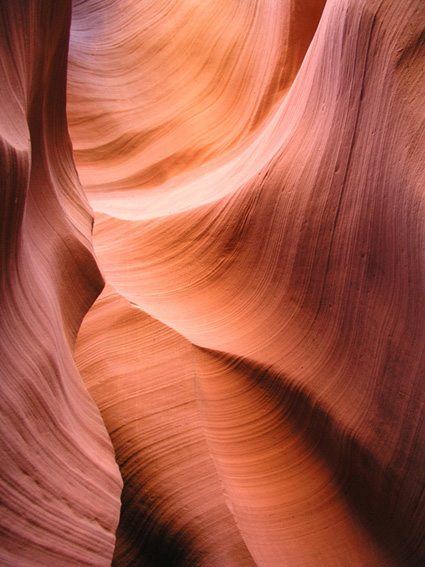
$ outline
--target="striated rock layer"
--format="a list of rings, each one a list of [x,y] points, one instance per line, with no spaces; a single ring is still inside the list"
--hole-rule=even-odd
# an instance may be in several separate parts
[[[207,445],[194,391],[194,368],[190,342],[169,328],[128,303],[108,286],[84,321],[76,346],[76,360],[89,391],[99,406],[115,447],[117,459],[124,479],[123,506],[113,565],[155,565],[254,566],[224,499],[223,491]]]
[[[71,11],[70,2],[34,1],[24,2],[0,2],[0,76],[1,276],[0,361],[0,563],[4,566],[107,566],[111,562],[120,507],[121,481],[111,445],[98,410],[84,387],[73,358],[73,345],[81,320],[103,285],[93,254],[90,234],[92,219],[74,167],[65,114],[66,59]]]
[[[189,209],[236,190],[250,175],[251,164],[241,168],[241,162],[270,158],[274,148],[269,139],[272,126],[260,137],[257,126],[263,124],[273,105],[291,85],[316,28],[325,0],[251,1],[206,0],[200,3],[191,0],[146,2],[85,0],[74,2],[70,49],[68,92],[68,115],[79,175],[95,209],[136,218],[147,218]]]
[[[65,3],[0,1],[2,233],[1,353],[0,562],[5,565],[63,565],[277,567],[421,567],[425,562],[424,296],[425,6],[422,0],[245,0],[168,1],[74,0],[71,29],[71,7]],[[79,175],[96,217],[91,243],[91,213],[75,170],[65,115],[65,87],[69,40],[67,113]],[[124,481],[121,516],[114,550],[121,483],[110,440]],[[101,415],[83,385],[75,361]]]
[[[424,43],[425,9],[422,1],[328,0],[315,31],[323,3],[313,1],[304,13],[297,2],[214,3],[214,16],[193,2],[131,4],[122,16],[95,2],[77,4],[72,34],[68,108],[77,164],[96,215],[94,245],[107,280],[121,296],[193,344],[180,369],[194,367],[196,395],[204,434],[231,513],[254,562],[260,566],[320,566],[381,567],[420,566],[425,560],[424,480],[424,255]],[[133,352],[157,352],[148,331],[132,332],[132,344],[113,347],[119,377],[129,368],[125,388],[141,397],[142,410],[110,413],[105,397],[112,371],[92,389],[96,374],[94,363],[86,379],[111,431],[118,453],[125,453],[126,423],[142,419],[150,398],[141,382],[168,375],[168,354],[155,354],[156,370],[148,366],[144,380],[133,370]],[[144,455],[157,442],[157,478],[167,477],[168,463],[159,425],[141,450],[134,445],[131,460],[140,459],[139,472],[122,473],[132,488],[136,477],[145,486]],[[128,489],[122,505],[135,519],[137,498]],[[82,360],[107,357],[107,346],[98,344]],[[95,314],[116,332],[101,304]],[[80,349],[95,332],[91,325],[81,340]],[[300,41],[290,44],[290,29],[298,29]],[[123,515],[123,530],[134,535],[128,517]],[[178,545],[180,534],[168,544],[168,530],[161,540],[166,545]],[[162,506],[169,500],[166,482],[161,489]],[[215,85],[213,106],[205,84]],[[137,504],[139,511],[150,505],[148,496]],[[169,406],[158,392],[157,408]],[[178,428],[178,411],[168,419]],[[109,80],[112,89],[106,97],[103,87]],[[135,403],[132,394],[125,394],[126,404]],[[109,12],[117,24],[108,25]],[[188,530],[187,549],[193,549]]]

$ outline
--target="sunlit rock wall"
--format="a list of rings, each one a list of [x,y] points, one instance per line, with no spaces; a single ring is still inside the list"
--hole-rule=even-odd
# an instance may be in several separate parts
[[[245,2],[127,4],[122,12],[86,2],[75,7],[71,44],[68,109],[77,165],[90,200],[97,213],[94,234],[96,252],[108,283],[131,305],[176,331],[191,345],[178,372],[194,373],[196,399],[204,436],[236,525],[256,565],[391,566],[420,564],[423,553],[424,432],[423,427],[424,262],[423,253],[423,46],[425,11],[421,3],[338,1],[323,3]],[[155,458],[157,479],[172,473],[168,453],[184,452],[186,434],[180,436],[179,409],[168,410],[167,435],[174,448],[163,451],[162,415],[170,403],[160,381],[170,374],[167,348],[159,351],[151,330],[133,330],[129,342],[115,338],[116,328],[102,302],[95,312],[104,338],[95,344],[93,322],[81,336],[82,373],[102,410],[119,454],[133,449],[131,473],[123,472],[133,490],[138,458],[140,484],[138,496],[125,492],[121,528],[145,554],[156,543],[170,489],[165,481],[161,485],[161,512],[152,491],[142,497],[151,458]],[[198,521],[197,532],[186,518],[187,554],[202,549],[194,533],[213,534]],[[111,409],[104,399],[111,379],[127,401]],[[143,529],[134,519],[141,513],[154,518],[151,541],[142,535]],[[116,361],[105,374],[95,365],[110,353]],[[213,553],[223,546],[217,534],[211,538]],[[179,531],[169,547],[181,545]],[[141,458],[144,452],[156,451],[154,457]],[[180,526],[177,510],[169,515]],[[138,403],[135,413],[123,408]],[[149,399],[157,392],[153,411]]]
[[[70,353],[81,320],[102,286],[98,268],[108,284],[81,324],[75,350],[77,367],[104,420],[124,482],[113,566],[331,567],[421,567],[425,562],[424,298],[425,6],[421,0],[193,1],[74,0],[69,41],[67,116],[79,178],[95,214],[93,241],[97,262],[93,261],[89,211],[74,171],[64,113],[64,84],[69,18],[62,10],[21,12],[6,1],[1,13],[5,21],[5,62],[3,133],[8,170],[22,172],[8,148],[25,156],[31,173],[25,205],[21,205],[22,178],[4,172],[7,183],[2,248],[5,269],[5,351],[13,370],[3,378],[6,392],[15,376],[52,394],[50,415],[22,414],[22,408],[35,407],[38,393],[3,404],[10,419],[3,438],[48,427],[65,414],[61,403],[81,417],[71,445],[57,434],[55,456],[88,450],[90,463],[81,492],[72,491],[77,501],[50,530],[67,535],[54,557],[26,554],[26,544],[44,554],[47,529],[34,530],[34,518],[46,518],[51,512],[45,497],[52,473],[49,461],[39,459],[36,445],[24,445],[31,467],[14,473],[7,456],[2,462],[6,507],[5,557],[10,565],[108,564],[111,559],[119,482],[99,415],[84,393]],[[10,511],[22,484],[44,479],[40,499],[24,512],[23,504]],[[55,373],[50,391],[39,386],[46,375],[43,361],[65,358],[73,372]],[[68,526],[77,510],[80,521],[95,516],[90,529],[105,528],[94,536]],[[34,40],[46,47],[23,81],[23,54],[36,59],[38,51],[27,47]],[[32,375],[26,374],[25,357],[14,357],[10,344],[30,355]],[[85,540],[99,542],[96,563]],[[63,398],[56,384],[74,384]],[[25,517],[33,531],[20,525]],[[47,447],[51,437],[40,434]]]

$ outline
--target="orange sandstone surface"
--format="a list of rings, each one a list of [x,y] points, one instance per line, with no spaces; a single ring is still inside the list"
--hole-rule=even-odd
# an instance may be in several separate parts
[[[422,0],[75,0],[71,2],[0,0],[0,87],[1,265],[2,271],[0,355],[0,564],[8,566],[275,567],[420,567],[425,564],[425,203],[425,5]]]

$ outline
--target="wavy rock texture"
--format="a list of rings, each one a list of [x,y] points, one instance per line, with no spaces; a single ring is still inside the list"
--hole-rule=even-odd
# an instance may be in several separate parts
[[[66,58],[71,12],[71,4],[33,0],[26,2],[0,2],[0,124],[1,226],[0,249],[1,258],[0,381],[0,564],[6,566],[104,566],[110,564],[119,514],[121,481],[110,442],[98,410],[87,393],[73,359],[73,345],[81,320],[103,285],[93,254],[90,234],[92,218],[74,168],[65,115]]]
[[[77,165],[96,214],[94,244],[106,278],[116,292],[159,322],[175,330],[188,344],[180,372],[195,372],[195,392],[204,434],[235,523],[255,563],[262,566],[419,566],[425,561],[423,383],[424,306],[423,207],[424,173],[424,5],[419,1],[328,0],[319,21],[323,2],[176,3],[134,4],[117,14],[117,4],[77,3],[72,27],[68,109]],[[170,488],[165,481],[152,498],[132,495],[135,477],[147,487],[153,450],[159,478],[166,478],[176,451],[185,451],[185,436],[166,452],[159,421],[142,435],[130,429],[150,412],[151,386],[157,391],[157,413],[170,406],[158,376],[168,376],[173,340],[161,355],[148,330],[132,331],[130,346],[114,340],[113,356],[120,371],[109,370],[99,382],[95,361],[108,356],[106,345],[89,346],[94,334],[94,314],[116,333],[103,302],[90,318],[80,344],[86,380],[105,417],[119,455],[131,455],[122,467],[126,488],[122,528],[127,536],[138,533],[130,521],[147,508],[153,520],[154,540],[165,520]],[[120,385],[127,364],[130,369],[119,395],[125,409],[140,399],[137,411],[109,409],[110,379]],[[200,518],[196,528],[186,528],[187,550],[198,549],[188,535],[213,533]],[[178,547],[182,531],[172,538],[168,529],[160,541]],[[138,378],[133,352],[147,353],[139,364],[146,378]],[[171,436],[182,408],[168,413]],[[202,556],[189,558],[184,564],[202,564]],[[181,516],[170,509],[170,516],[180,526]],[[140,550],[152,546],[139,538]]]
[[[67,112],[78,172],[95,214],[94,249],[108,286],[83,321],[74,351],[78,367],[110,433],[125,485],[113,565],[266,567],[419,567],[425,563],[424,297],[425,7],[422,0],[377,0],[193,1],[74,0],[69,47]],[[8,565],[105,565],[111,560],[118,509],[119,479],[100,416],[81,384],[71,353],[81,320],[102,286],[90,241],[90,215],[74,171],[64,112],[64,89],[69,13],[47,3],[42,12],[35,0],[22,10],[19,3],[1,3],[4,73],[0,83],[4,114],[1,120],[5,219],[2,225],[4,388],[2,408],[4,456],[1,460],[3,562]]]
[[[269,159],[275,148],[269,139],[273,125],[259,137],[258,125],[264,122],[273,104],[291,84],[313,35],[325,0],[293,0],[285,2],[236,2],[227,0],[135,2],[134,1],[75,1],[71,34],[68,93],[68,114],[79,175],[96,209],[140,219],[188,209],[234,191],[251,175],[249,161]]]
[[[222,489],[206,441],[194,391],[194,368],[190,342],[177,333],[133,306],[108,287],[88,314],[77,340],[76,360],[90,392],[99,406],[117,452],[117,460],[126,481],[123,496],[124,503],[117,540],[114,565],[204,565],[255,566],[225,503]]]

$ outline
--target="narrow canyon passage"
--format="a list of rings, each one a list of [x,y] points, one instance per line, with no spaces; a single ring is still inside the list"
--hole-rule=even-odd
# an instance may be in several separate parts
[[[3,110],[0,120],[2,199],[1,383],[0,564],[9,566],[286,567],[420,567],[425,561],[424,299],[425,7],[420,0],[244,0],[76,0],[64,3],[0,1],[1,49],[0,98]]]

